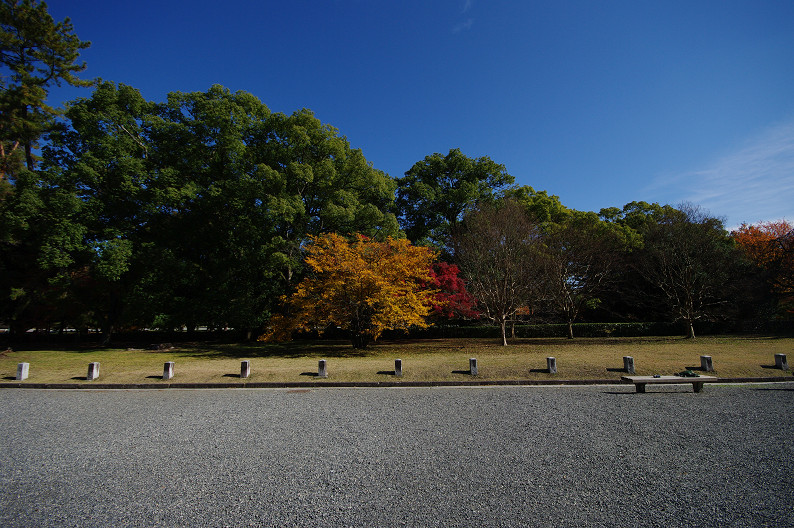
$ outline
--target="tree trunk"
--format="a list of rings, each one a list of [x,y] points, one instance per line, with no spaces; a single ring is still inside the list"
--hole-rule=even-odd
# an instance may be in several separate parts
[[[572,324],[572,321],[569,320],[568,323],[568,339],[574,339]]]
[[[102,330],[102,337],[101,346],[104,347],[108,346],[110,344],[113,331],[113,324],[107,323]]]
[[[506,318],[503,317],[501,321],[502,346],[507,346],[506,331],[506,322],[507,324]]]
[[[692,320],[688,320],[686,321],[687,325],[687,338],[690,339],[695,339],[695,333],[694,329],[693,322]]]
[[[366,349],[369,343],[369,336],[362,334],[358,333],[354,333],[351,337],[352,345],[354,349]]]

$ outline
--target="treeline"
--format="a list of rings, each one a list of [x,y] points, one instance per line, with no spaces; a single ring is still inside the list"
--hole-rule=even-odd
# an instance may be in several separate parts
[[[0,320],[16,334],[31,328],[101,328],[107,340],[115,330],[143,328],[234,329],[250,337],[258,335],[305,274],[304,247],[310,237],[326,233],[402,238],[437,249],[440,260],[457,265],[478,305],[474,308],[451,265],[437,266],[440,287],[461,309],[437,309],[438,317],[471,320],[478,313],[506,327],[518,320],[572,322],[682,320],[691,328],[694,321],[704,319],[759,324],[790,316],[792,292],[792,227],[784,223],[742,227],[736,234],[727,233],[722,222],[691,206],[674,207],[636,202],[594,213],[569,210],[554,196],[516,183],[505,167],[486,157],[471,159],[456,149],[427,156],[396,179],[375,168],[339,132],[304,108],[289,115],[273,112],[253,95],[213,86],[206,92],[170,93],[165,102],[147,102],[133,86],[79,80],[79,51],[88,45],[75,37],[69,20],[55,24],[42,4],[29,1],[1,0],[3,74],[0,95]],[[89,96],[70,102],[62,113],[46,105],[47,91],[61,83],[94,86]]]

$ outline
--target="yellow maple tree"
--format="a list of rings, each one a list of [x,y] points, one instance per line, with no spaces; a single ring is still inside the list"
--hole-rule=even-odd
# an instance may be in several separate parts
[[[425,288],[430,279],[430,269],[437,255],[429,248],[414,246],[407,240],[387,238],[383,243],[358,233],[351,241],[337,234],[324,234],[310,239],[305,260],[311,271],[291,296],[282,298],[284,314],[271,318],[269,331],[259,338],[264,341],[287,341],[294,331],[322,331],[329,327],[337,327],[347,331],[355,348],[364,348],[388,329],[406,329],[412,326],[427,328],[426,316],[430,313],[436,291]]]

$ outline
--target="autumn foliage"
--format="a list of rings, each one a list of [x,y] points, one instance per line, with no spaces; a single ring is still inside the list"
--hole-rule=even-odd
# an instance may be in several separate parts
[[[382,242],[358,234],[351,241],[337,234],[327,234],[311,238],[305,261],[311,272],[298,286],[292,296],[282,298],[284,314],[271,318],[269,331],[259,339],[266,341],[287,341],[294,331],[322,331],[329,327],[337,327],[349,332],[354,348],[365,348],[369,342],[377,339],[386,329],[406,329],[412,326],[427,327],[426,317],[431,311],[436,291],[423,286],[430,281],[429,270],[436,256],[430,248],[412,246],[409,241],[389,238]]]
[[[433,265],[429,273],[431,279],[427,286],[436,290],[431,315],[436,318],[457,319],[478,319],[481,313],[477,308],[477,301],[466,289],[463,279],[459,276],[460,270],[457,265],[440,262]]]
[[[788,311],[794,310],[794,226],[784,220],[773,222],[765,222],[753,225],[743,224],[732,234],[738,245],[749,259],[765,271],[767,279],[775,293],[780,296],[781,305],[786,307]]]

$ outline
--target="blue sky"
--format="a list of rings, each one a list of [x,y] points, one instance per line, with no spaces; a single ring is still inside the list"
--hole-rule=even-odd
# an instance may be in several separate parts
[[[565,206],[592,211],[637,200],[674,204],[690,201],[725,219],[728,227],[761,220],[794,219],[794,2],[787,0],[533,1],[466,0],[190,1],[51,0],[47,5],[57,21],[70,16],[78,36],[93,43],[82,55],[89,66],[85,74],[137,87],[149,100],[162,101],[170,91],[205,91],[214,83],[255,94],[273,111],[289,113],[304,107],[313,110],[319,119],[336,127],[375,167],[397,177],[427,155],[459,147],[469,157],[488,156],[505,166],[518,182],[559,196]],[[63,88],[51,94],[55,103],[90,93]]]

